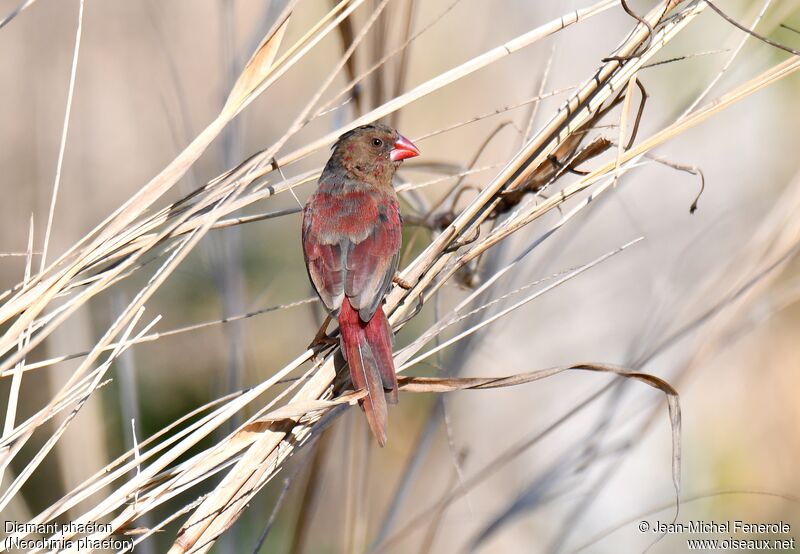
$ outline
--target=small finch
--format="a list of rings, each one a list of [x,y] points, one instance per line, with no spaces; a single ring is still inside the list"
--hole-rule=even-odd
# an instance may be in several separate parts
[[[352,383],[356,390],[366,389],[367,394],[360,402],[372,431],[381,447],[386,444],[388,419],[387,404],[398,402],[397,380],[392,355],[392,333],[382,306],[384,298],[392,283],[397,268],[402,237],[402,223],[397,196],[392,183],[395,172],[403,159],[420,155],[417,147],[392,128],[379,124],[371,124],[357,128],[342,135],[334,145],[332,154],[321,175],[316,192],[310,197],[303,211],[302,240],[305,261],[311,282],[330,315],[317,337],[322,338],[331,316],[339,320],[341,351],[348,364]]]

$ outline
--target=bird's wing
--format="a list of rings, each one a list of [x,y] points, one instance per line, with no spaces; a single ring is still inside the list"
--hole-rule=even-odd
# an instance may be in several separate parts
[[[369,321],[388,290],[397,267],[401,242],[402,224],[397,200],[387,195],[364,191],[332,193],[320,190],[312,196],[304,211],[303,230],[303,244],[306,263],[311,281],[329,312],[337,316],[345,293],[363,321]]]
[[[371,224],[369,234],[361,241],[350,246],[345,265],[346,272],[345,293],[363,321],[369,321],[382,301],[389,289],[399,261],[399,251],[402,239],[402,224],[397,201],[389,197],[378,200],[376,208],[378,217]]]
[[[345,278],[343,253],[339,242],[331,243],[327,242],[327,235],[320,219],[319,210],[324,208],[325,201],[316,200],[316,194],[307,205],[303,213],[302,243],[307,270],[313,286],[327,310],[334,316],[338,315],[344,295],[344,288]]]

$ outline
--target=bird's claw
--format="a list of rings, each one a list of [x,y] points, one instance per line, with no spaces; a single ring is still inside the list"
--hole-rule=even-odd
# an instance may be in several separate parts
[[[338,344],[338,340],[327,335],[327,328],[329,325],[331,320],[331,316],[327,316],[325,320],[312,341],[307,347],[313,351],[312,360],[316,361],[319,353],[330,347]]]
[[[417,302],[415,307],[412,312],[395,325],[399,328],[416,316],[422,309],[424,304],[424,297],[421,292],[417,298]]]
[[[476,241],[480,236],[480,227],[477,227],[472,237],[465,238],[461,240],[455,241],[446,247],[444,250],[445,253],[451,253],[456,251],[462,247],[470,244]]]
[[[317,361],[321,353],[328,348],[334,346],[338,345],[339,341],[336,339],[325,334],[318,334],[307,347],[313,351],[312,358],[313,361]]]
[[[403,279],[397,275],[395,275],[392,280],[392,282],[396,284],[401,288],[405,290],[411,290],[414,286],[409,282]]]

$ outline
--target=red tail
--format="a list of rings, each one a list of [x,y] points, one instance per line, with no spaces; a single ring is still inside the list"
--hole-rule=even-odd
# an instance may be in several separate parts
[[[370,427],[380,446],[386,445],[388,417],[386,402],[396,403],[398,399],[397,380],[392,356],[391,333],[385,314],[380,306],[368,323],[360,319],[358,311],[351,306],[349,300],[345,297],[338,317],[341,336],[340,340],[342,351],[348,363],[351,379],[356,390],[367,389],[367,395],[360,402],[365,413]]]

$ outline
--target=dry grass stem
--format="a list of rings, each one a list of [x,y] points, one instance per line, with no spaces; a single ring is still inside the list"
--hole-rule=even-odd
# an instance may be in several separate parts
[[[225,317],[154,331],[160,315],[140,326],[145,307],[209,232],[297,214],[301,208],[274,203],[276,195],[291,202],[295,188],[316,181],[321,171],[317,163],[299,163],[332,143],[345,131],[386,117],[397,122],[403,109],[520,51],[612,9],[625,9],[629,31],[580,85],[546,92],[556,49],[552,46],[540,77],[530,87],[536,96],[474,115],[457,113],[446,127],[427,128],[414,140],[425,140],[527,105],[522,121],[501,122],[458,161],[434,158],[403,168],[426,179],[408,179],[396,187],[408,205],[415,232],[401,259],[411,259],[398,276],[411,287],[393,287],[384,306],[395,331],[405,326],[432,297],[437,304],[431,321],[406,328],[414,334],[394,356],[399,373],[423,362],[440,367],[440,355],[502,319],[640,242],[641,236],[576,267],[574,262],[509,284],[528,256],[611,194],[633,170],[658,162],[705,179],[701,169],[657,157],[652,151],[800,69],[800,57],[791,56],[698,108],[738,58],[750,34],[741,39],[719,72],[685,110],[642,139],[637,136],[647,95],[642,82],[665,49],[708,8],[706,0],[658,0],[640,17],[618,0],[604,0],[561,15],[407,89],[413,41],[452,11],[457,0],[415,31],[421,11],[416,2],[334,0],[288,45],[288,28],[297,23],[296,0],[287,2],[239,74],[217,115],[177,156],[110,215],[53,261],[47,259],[66,148],[80,49],[84,3],[80,0],[66,109],[38,274],[31,271],[35,254],[32,217],[26,252],[6,252],[1,257],[26,256],[23,279],[1,297],[0,378],[11,379],[0,448],[0,511],[11,505],[91,397],[111,379],[110,367],[131,347],[317,302],[316,298],[253,304],[223,311]],[[135,532],[137,545],[174,521],[185,517],[169,554],[208,552],[298,451],[317,441],[332,421],[366,394],[342,390],[336,379],[335,349],[306,349],[251,388],[235,391],[190,411],[143,440],[135,435],[143,420],[130,418],[133,446],[31,519],[30,523],[48,523],[69,516],[76,523],[110,521],[113,532],[92,532],[90,539],[103,539],[114,533]],[[407,393],[437,393],[519,386],[573,370],[609,373],[615,381],[577,404],[554,423],[506,451],[471,476],[462,475],[460,450],[450,436],[457,478],[440,499],[390,536],[382,531],[372,551],[399,542],[406,532],[427,520],[426,548],[432,548],[447,506],[625,379],[643,383],[665,395],[672,435],[672,481],[680,491],[681,414],[675,385],[633,363],[630,369],[610,364],[582,363],[485,378],[399,376],[400,389]],[[300,64],[337,28],[342,51],[272,143],[179,200],[168,202],[164,199],[237,115]],[[798,249],[798,226],[788,223],[779,235],[773,224],[758,232],[745,265],[750,269],[719,305],[746,306]],[[90,345],[41,354],[46,340],[105,292],[134,283],[136,293]],[[367,504],[361,494],[370,462],[355,431],[349,445],[362,474],[352,476],[345,539],[353,550],[368,550]],[[46,401],[19,416],[21,386],[30,371],[61,371],[63,362],[79,359],[63,383]],[[709,333],[709,346],[675,373],[677,380],[731,337],[732,315]],[[512,256],[490,264],[485,261],[508,238],[535,227]],[[568,95],[538,132],[534,131],[541,100]],[[309,123],[328,114],[336,121],[324,135],[298,141]],[[258,542],[261,547],[299,467],[293,466]],[[466,288],[450,308],[439,303],[442,288],[455,284]],[[639,359],[650,360],[687,329],[680,329]],[[485,161],[504,139],[514,139],[511,153]],[[384,45],[367,39],[386,36],[392,17],[402,24]],[[750,26],[751,32],[763,18],[772,0],[764,0]],[[21,452],[44,435],[43,445],[23,462]],[[0,22],[0,29],[33,2],[28,0]],[[435,201],[427,189],[454,181]],[[221,478],[209,493],[197,491],[215,475]],[[303,543],[311,520],[301,522],[297,543]],[[644,433],[657,416],[658,404],[638,432]],[[164,516],[158,510],[179,500],[182,505]],[[772,219],[789,222],[792,212],[779,212]],[[76,534],[62,531],[51,538],[74,539]],[[145,515],[158,522],[137,529]],[[344,74],[345,87],[329,90]],[[796,206],[798,186],[786,203]],[[685,60],[708,52],[666,60]],[[611,128],[613,139],[601,135]]]

